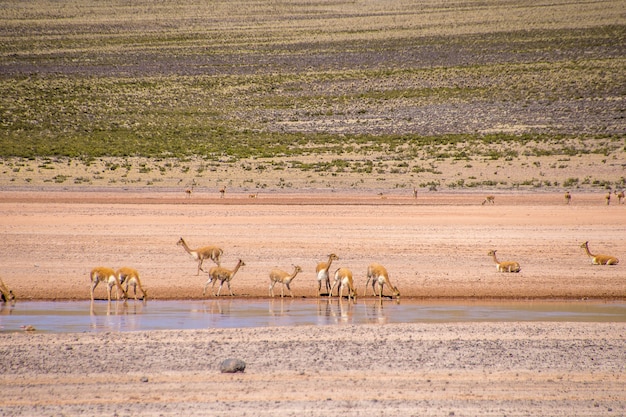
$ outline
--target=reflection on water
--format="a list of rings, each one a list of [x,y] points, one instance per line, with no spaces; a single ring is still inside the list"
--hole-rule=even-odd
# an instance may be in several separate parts
[[[252,300],[225,298],[217,299],[186,301],[105,301],[31,302],[0,303],[0,332],[19,331],[25,326],[33,326],[37,331],[52,332],[117,331],[251,327],[318,325],[452,322],[574,321],[593,322],[626,322],[626,302],[572,301],[422,301],[404,300],[400,302],[388,300],[362,299],[355,303],[335,298],[309,299],[260,299]]]

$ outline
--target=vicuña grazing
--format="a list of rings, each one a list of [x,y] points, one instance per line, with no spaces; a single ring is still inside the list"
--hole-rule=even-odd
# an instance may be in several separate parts
[[[137,300],[137,285],[142,293],[142,297],[145,302],[148,296],[146,288],[145,290],[141,283],[138,271],[132,268],[128,267],[122,267],[116,271],[116,274],[120,283],[121,284],[125,284],[125,290],[127,294],[130,285],[132,286],[134,291],[134,299]]]
[[[270,271],[270,280],[269,293],[271,297],[274,297],[273,289],[276,283],[281,283],[281,298],[284,297],[284,287],[286,287],[289,291],[290,296],[293,297],[293,294],[290,288],[290,283],[302,269],[299,265],[294,267],[294,272],[291,274],[283,270],[276,268]]]
[[[91,300],[94,301],[94,290],[101,281],[107,285],[107,291],[108,301],[111,301],[111,291],[113,286],[115,285],[117,290],[121,291],[125,298],[127,298],[127,293],[122,287],[117,277],[116,272],[112,268],[104,267],[97,267],[92,269],[90,273],[91,287]],[[119,293],[117,293],[117,298],[119,301]]]
[[[514,273],[520,272],[521,268],[518,262],[511,261],[507,261],[499,262],[496,257],[496,250],[489,250],[488,255],[493,257],[493,259],[496,264],[496,268],[498,272],[516,272]]]
[[[0,300],[3,302],[9,302],[15,299],[15,297],[12,291],[6,285],[0,277]]]
[[[377,263],[373,263],[368,266],[367,273],[367,279],[364,294],[364,296],[367,295],[367,288],[371,279],[372,283],[372,287],[374,295],[379,296],[382,300],[383,292],[383,286],[386,284],[392,292],[393,296],[400,298],[400,293],[397,287],[393,286],[390,281],[388,272],[385,267]],[[379,294],[376,293],[376,285],[379,289]]]
[[[584,249],[586,253],[591,259],[591,263],[594,265],[617,265],[620,261],[615,257],[607,255],[595,255],[590,253],[588,246],[588,241],[583,243],[580,247]]]
[[[202,264],[205,259],[210,259],[214,261],[219,267],[220,263],[220,258],[223,253],[222,249],[216,246],[207,246],[196,249],[191,249],[186,243],[182,236],[176,244],[182,246],[194,259],[198,261],[198,267],[196,276],[198,275],[202,269]]]
[[[321,293],[321,289],[322,281],[325,281],[326,289],[330,296],[330,282],[329,269],[331,265],[333,260],[339,260],[339,257],[332,252],[329,256],[328,262],[319,262],[316,267],[316,272],[318,284],[318,298]]]
[[[220,285],[217,294],[213,293],[214,296],[219,296],[224,282],[226,282],[231,296],[235,296],[234,295],[231,289],[231,281],[241,266],[242,268],[246,264],[240,259],[232,271],[223,267],[219,266],[212,267],[209,271],[209,278],[205,284],[203,291],[203,297],[209,284],[209,283],[213,282],[213,287],[215,284],[215,282],[220,281]]]
[[[333,284],[329,293],[329,298],[330,298],[335,287],[338,285],[338,296],[340,300],[343,296],[343,288],[346,287],[348,288],[348,301],[352,297],[356,301],[357,292],[353,283],[353,275],[351,271],[347,268],[340,268],[335,271]]]
[[[495,204],[495,196],[491,195],[490,195],[485,198],[485,199],[482,203],[482,205],[485,205],[487,203]]]

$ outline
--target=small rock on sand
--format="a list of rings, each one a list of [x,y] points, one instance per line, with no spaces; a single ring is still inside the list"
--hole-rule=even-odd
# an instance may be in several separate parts
[[[220,366],[221,373],[231,373],[244,372],[246,366],[245,362],[239,359],[234,359],[230,358],[223,361]]]

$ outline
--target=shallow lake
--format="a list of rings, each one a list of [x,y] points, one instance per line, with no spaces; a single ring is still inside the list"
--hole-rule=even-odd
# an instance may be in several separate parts
[[[411,323],[547,321],[580,322],[626,322],[626,302],[572,301],[427,301],[404,300],[400,301],[365,299],[354,304],[336,299],[328,300],[255,299],[251,300],[222,298],[222,299],[183,301],[178,300],[166,301],[152,300],[145,303],[138,301],[95,301],[92,306],[89,301],[19,301],[13,304],[0,304],[0,332],[17,331],[29,325],[42,332],[133,331],[142,330],[226,328],[245,327],[323,325],[379,323]]]

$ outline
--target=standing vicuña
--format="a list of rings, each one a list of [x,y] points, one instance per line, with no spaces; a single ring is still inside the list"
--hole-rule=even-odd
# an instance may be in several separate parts
[[[496,250],[489,250],[488,255],[493,257],[493,259],[496,264],[496,268],[498,272],[516,272],[514,273],[520,272],[521,268],[518,262],[511,261],[507,261],[499,262],[496,257]]]
[[[117,270],[116,274],[121,285],[122,284],[126,283],[125,290],[127,294],[130,285],[132,286],[134,291],[134,299],[137,300],[137,285],[142,293],[142,297],[145,302],[148,296],[147,290],[143,288],[140,279],[138,271],[132,268],[128,267],[123,267]]]
[[[15,297],[12,291],[6,285],[0,277],[0,297],[1,301],[6,302],[7,302],[11,301],[15,299]]]
[[[485,199],[482,203],[482,205],[485,205],[487,203],[495,204],[495,196],[491,195],[490,195],[485,198]]]
[[[618,199],[618,204],[623,204],[623,203],[625,196],[624,191],[619,191],[619,193],[616,189],[614,192]]]
[[[191,249],[186,243],[182,236],[176,244],[182,246],[194,259],[198,261],[198,265],[197,276],[202,269],[202,264],[205,259],[210,259],[214,261],[219,267],[220,263],[220,258],[223,253],[222,249],[216,246],[209,246],[203,247],[196,249]]]
[[[318,298],[321,293],[321,289],[322,281],[325,281],[326,289],[330,296],[330,282],[329,269],[331,265],[333,260],[339,260],[339,257],[332,252],[329,256],[328,262],[319,262],[316,267],[316,272],[318,284]]]
[[[107,291],[108,301],[111,301],[111,291],[113,286],[116,286],[117,290],[121,291],[125,298],[127,298],[127,294],[120,284],[115,271],[111,268],[105,267],[96,267],[90,272],[91,288],[91,300],[94,301],[94,291],[97,286],[100,282],[106,283],[107,287]],[[119,299],[119,293],[117,293],[117,299]]]
[[[348,301],[352,297],[356,301],[357,292],[353,283],[353,275],[351,271],[347,268],[340,268],[335,271],[333,284],[329,293],[329,299],[332,295],[332,292],[338,283],[338,296],[340,300],[343,295],[343,288],[346,287],[348,288]]]
[[[215,282],[220,281],[220,285],[217,294],[213,293],[214,296],[219,296],[224,282],[226,282],[231,296],[235,296],[234,295],[231,289],[231,281],[241,266],[242,268],[246,264],[240,259],[234,269],[230,270],[223,267],[219,266],[212,267],[209,271],[209,278],[205,284],[203,291],[203,296],[205,295],[207,287],[212,281],[215,286]]]
[[[290,288],[290,283],[302,269],[299,265],[294,267],[294,272],[291,274],[283,270],[277,268],[273,269],[270,273],[270,280],[269,293],[271,297],[274,297],[273,289],[276,283],[281,283],[281,298],[284,297],[284,287],[286,286],[289,291],[290,296],[293,298],[293,294]]]
[[[580,247],[584,249],[586,253],[591,259],[591,263],[594,265],[617,265],[620,261],[615,257],[607,255],[594,255],[590,253],[588,246],[588,241],[583,243]]]
[[[400,293],[397,287],[393,286],[390,281],[388,272],[385,267],[377,263],[373,263],[368,266],[367,273],[367,279],[364,294],[364,296],[367,295],[367,287],[371,279],[372,283],[373,294],[379,296],[382,300],[383,292],[383,286],[386,284],[392,292],[393,296],[396,296],[399,300],[400,296]],[[379,289],[379,294],[376,293],[376,284]]]
[[[571,195],[569,191],[566,191],[564,196],[566,203],[566,204],[570,204],[571,200]]]

